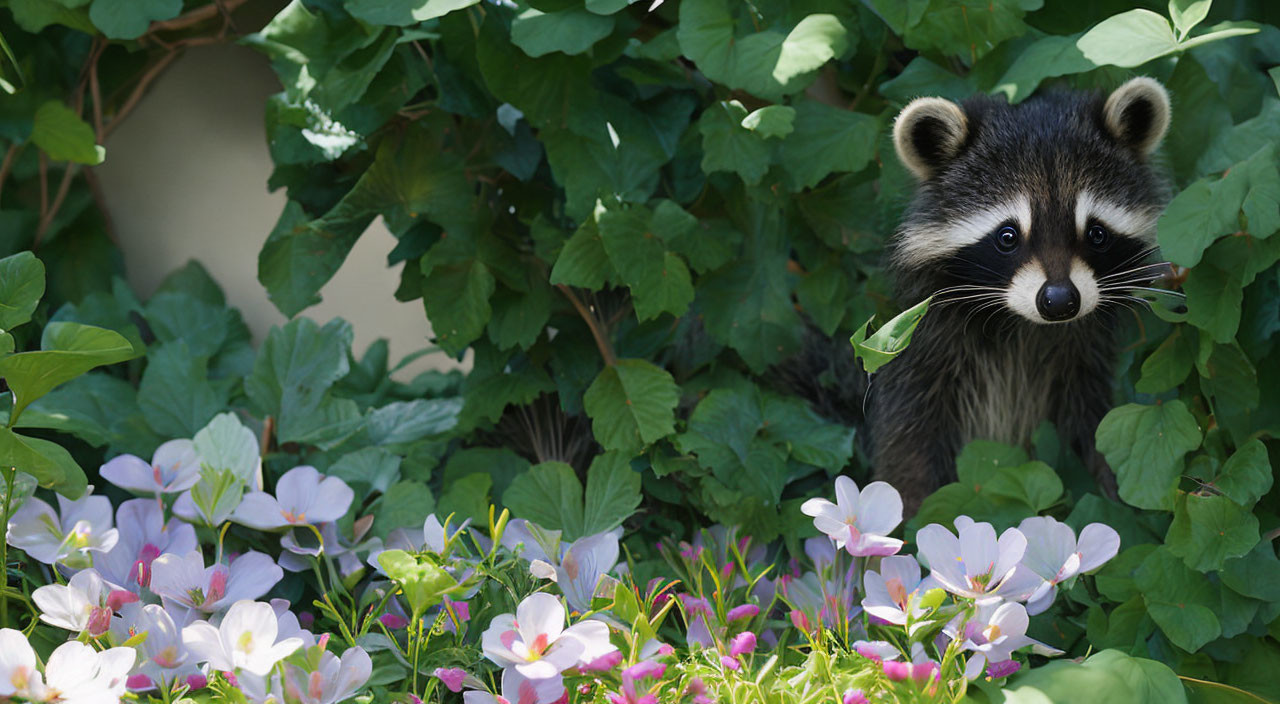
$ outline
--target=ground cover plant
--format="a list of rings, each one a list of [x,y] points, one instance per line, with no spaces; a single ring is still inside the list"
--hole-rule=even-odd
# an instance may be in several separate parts
[[[0,630],[0,701],[290,701],[733,702],[737,701],[1280,701],[1279,505],[1272,472],[1280,426],[1280,146],[1280,18],[1273,3],[968,0],[749,2],[294,0],[257,32],[244,25],[241,1],[0,0],[0,256],[0,465],[6,533]],[[994,93],[1014,102],[1056,87],[1109,90],[1137,73],[1161,79],[1173,97],[1173,127],[1160,155],[1174,196],[1158,229],[1186,308],[1135,305],[1110,412],[1096,437],[1118,479],[1119,501],[1104,498],[1048,424],[1027,449],[975,441],[958,457],[958,477],[902,523],[889,488],[872,483],[854,431],[852,334],[867,368],[891,362],[895,340],[866,333],[897,314],[880,256],[913,184],[887,139],[891,117],[913,96]],[[100,144],[184,48],[233,39],[268,55],[284,89],[264,106],[274,175],[290,200],[256,260],[260,279],[289,321],[258,344],[198,262],[176,271],[145,301],[125,285],[91,166],[111,157]],[[399,238],[388,264],[404,264],[397,298],[422,301],[435,333],[431,354],[470,355],[471,371],[402,377],[383,343],[355,352],[349,323],[300,317],[376,216]]]

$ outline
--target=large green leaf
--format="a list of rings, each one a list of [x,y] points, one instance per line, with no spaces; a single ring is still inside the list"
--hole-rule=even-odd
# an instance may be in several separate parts
[[[816,70],[828,61],[843,54],[848,45],[848,31],[833,14],[810,14],[788,30],[773,27],[744,36],[736,36],[736,22],[724,0],[687,0],[681,3],[678,36],[681,49],[709,79],[769,100],[775,100],[804,88],[812,79]]]
[[[563,531],[567,540],[583,536],[583,488],[572,467],[564,463],[552,461],[537,464],[513,480],[502,496],[502,502],[512,513],[514,517],[526,519],[545,529]]]
[[[1061,660],[1020,672],[1006,683],[1002,695],[1006,704],[1041,702],[1060,704],[1086,704],[1099,701],[1107,701],[1155,704],[1186,704],[1187,696],[1177,675],[1166,665],[1154,660],[1133,657],[1119,650],[1110,649],[1095,653],[1082,662]]]
[[[1077,45],[1084,57],[1098,65],[1112,65],[1131,68],[1170,54],[1229,37],[1256,33],[1258,28],[1245,26],[1230,27],[1182,41],[1176,37],[1168,19],[1149,10],[1133,9],[1108,18],[1091,29],[1078,40]]]
[[[54,161],[70,161],[90,165],[101,164],[105,156],[104,148],[97,145],[93,128],[62,102],[54,100],[44,103],[36,112],[30,139]]]
[[[1166,548],[1161,547],[1152,552],[1135,574],[1136,584],[1146,602],[1149,614],[1174,644],[1192,653],[1221,634],[1221,625],[1215,613],[1220,609],[1220,602],[1213,586],[1203,575],[1188,568],[1183,561]]]
[[[1225,496],[1188,494],[1179,497],[1174,512],[1174,519],[1165,540],[1168,550],[1181,558],[1193,570],[1208,572],[1221,569],[1225,560],[1247,554],[1259,542],[1259,524],[1257,518],[1246,509]]]
[[[748,184],[758,183],[768,169],[771,148],[762,135],[743,126],[743,121],[749,115],[741,103],[735,100],[713,104],[704,112],[699,122],[699,129],[703,137],[703,152],[702,169],[708,173],[719,171],[731,171],[737,174]]]
[[[447,572],[436,563],[436,558],[429,555],[414,555],[401,550],[389,550],[379,554],[378,559],[379,564],[389,577],[399,585],[410,608],[410,612],[415,619],[421,618],[428,608],[441,602],[445,595],[458,589],[457,581]]]
[[[1251,506],[1262,498],[1273,486],[1273,473],[1266,448],[1261,441],[1255,438],[1240,446],[1223,464],[1213,479],[1214,486],[1233,501],[1244,506]]]
[[[674,410],[679,398],[679,390],[669,372],[645,360],[633,359],[622,359],[603,369],[585,393],[583,400],[586,411],[592,420],[592,426],[596,439],[608,450],[620,450],[634,453],[674,431]]]
[[[1037,40],[1022,51],[1014,62],[995,84],[993,91],[1004,93],[1011,103],[1017,103],[1030,96],[1043,81],[1050,78],[1086,72],[1095,68],[1095,64],[1085,57],[1077,46],[1077,36],[1058,36],[1050,35]]]
[[[139,385],[139,405],[149,425],[158,433],[164,436],[181,438],[192,437],[218,413],[225,409],[229,394],[226,386],[212,384],[209,379],[206,357],[193,354],[184,341],[175,341],[163,345],[149,354],[148,365]]]
[[[781,147],[781,163],[788,173],[792,190],[796,191],[815,186],[827,175],[834,172],[857,172],[866,167],[874,154],[879,128],[879,122],[872,116],[840,109],[819,102],[806,100],[795,103],[796,115],[793,132],[784,141]]]
[[[627,454],[620,452],[607,452],[596,457],[588,468],[586,489],[583,505],[583,535],[593,535],[614,529],[633,514],[641,503],[641,475],[632,469]]]
[[[412,533],[421,530],[425,516],[433,512],[435,503],[431,490],[423,483],[410,480],[404,480],[391,485],[381,499],[376,510],[371,534],[385,540],[388,535],[397,528],[405,528]]]
[[[89,12],[90,20],[108,37],[114,39],[135,39],[146,33],[151,22],[172,19],[182,11],[182,0],[93,0]]]
[[[264,415],[273,417],[277,420],[278,436],[281,442],[297,441],[314,430],[317,421],[311,416],[321,409],[330,387],[349,371],[349,352],[353,333],[349,323],[336,318],[322,328],[309,319],[297,318],[282,327],[273,327],[259,352],[251,374],[245,381],[245,392]]]
[[[870,327],[874,319],[869,320],[851,336],[850,342],[853,346],[855,355],[861,360],[864,370],[869,374],[876,372],[879,368],[890,362],[909,346],[912,337],[917,326],[927,312],[931,297],[902,312],[873,332]]]
[[[1175,400],[1154,405],[1125,404],[1110,411],[1100,423],[1097,432],[1097,448],[1106,458],[1117,478],[1120,497],[1129,504],[1141,508],[1169,510],[1173,507],[1174,490],[1182,471],[1184,454],[1200,446],[1202,433],[1195,419],[1181,400]]]
[[[87,485],[86,475],[66,449],[50,441],[20,435],[7,428],[0,428],[0,466],[15,468],[36,478],[40,486],[53,490],[69,498],[76,499],[82,495]]]
[[[71,322],[57,322],[47,325],[42,336],[41,351],[19,353],[0,359],[0,376],[5,379],[14,396],[13,417],[18,417],[29,404],[59,385],[96,367],[120,362],[138,356],[133,347],[123,336],[110,330]]]
[[[15,427],[45,428],[71,434],[96,447],[110,448],[109,454],[127,453],[149,458],[163,439],[148,424],[139,406],[135,386],[128,381],[103,372],[90,372],[60,386],[31,404],[23,413]]]
[[[44,292],[45,286],[45,269],[43,263],[30,252],[22,252],[0,259],[0,331],[6,331],[29,321]]]
[[[454,264],[431,265],[429,258],[423,258],[425,279],[422,286],[424,304],[436,340],[440,347],[452,354],[459,354],[472,342],[482,335],[492,313],[489,300],[495,289],[496,284],[494,276],[483,262],[474,259]]]
[[[597,218],[602,245],[611,263],[631,292],[637,317],[641,320],[654,318],[664,312],[678,316],[684,313],[695,296],[689,271],[680,257],[666,250],[664,243],[665,234],[648,209],[639,207],[626,210],[610,210],[600,213]]]
[[[587,51],[597,42],[610,34],[614,27],[614,20],[611,16],[596,14],[585,9],[573,8],[547,13],[531,8],[516,17],[511,26],[511,41],[531,57],[537,57],[554,52],[560,52],[571,55],[580,54]]]
[[[479,0],[344,0],[344,6],[352,15],[370,24],[382,25],[408,26],[424,21],[441,17],[455,10],[466,8],[479,2]]]
[[[1201,179],[1176,196],[1158,222],[1159,241],[1163,254],[1181,266],[1196,266],[1204,252],[1218,237],[1242,230],[1240,215],[1244,210],[1250,233],[1261,238],[1269,237],[1280,225],[1280,174],[1274,145],[1265,145],[1246,160],[1235,165],[1220,179]]]

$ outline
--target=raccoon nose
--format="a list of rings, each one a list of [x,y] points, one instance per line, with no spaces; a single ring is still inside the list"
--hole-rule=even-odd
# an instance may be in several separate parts
[[[1069,280],[1062,283],[1046,282],[1041,288],[1036,299],[1037,309],[1046,320],[1053,321],[1062,321],[1070,319],[1076,315],[1080,307],[1080,295],[1075,286]]]

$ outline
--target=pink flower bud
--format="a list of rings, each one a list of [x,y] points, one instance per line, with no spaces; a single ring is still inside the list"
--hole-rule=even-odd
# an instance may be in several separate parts
[[[315,620],[315,616],[312,612],[306,611],[303,611],[297,614],[297,616],[301,627],[309,630],[314,624]]]
[[[187,676],[186,683],[191,690],[201,690],[208,686],[208,680],[203,674],[198,673]]]
[[[894,661],[883,661],[882,666],[884,673],[891,681],[898,682],[904,681],[910,678],[912,669],[910,664]]]
[[[695,676],[690,680],[685,694],[692,694],[696,695],[705,694],[707,690],[704,682],[699,676]]]
[[[723,667],[733,671],[739,670],[742,664],[735,658],[727,656],[721,656],[720,661]]]
[[[790,619],[793,625],[798,629],[806,633],[811,633],[811,624],[806,614],[796,608],[790,611]]]
[[[110,628],[112,616],[112,609],[108,607],[96,607],[91,610],[87,626],[87,630],[90,636],[96,638],[106,633]]]
[[[911,677],[918,682],[926,682],[931,679],[936,680],[940,679],[940,668],[938,664],[933,662],[926,662],[913,665],[911,669]]]
[[[117,612],[126,604],[138,602],[140,597],[132,592],[125,590],[112,590],[108,596],[107,601],[107,605],[113,612]]]
[[[405,618],[396,614],[386,613],[379,617],[380,622],[389,629],[394,630],[405,628],[408,624],[408,620]]]
[[[721,569],[721,581],[727,581],[734,571],[734,567],[733,563],[726,563]]]
[[[149,676],[142,674],[129,675],[126,681],[127,688],[132,691],[145,691],[154,688],[154,682]]]
[[[1021,669],[1021,663],[1013,659],[997,663],[989,663],[987,669],[987,675],[993,679],[1000,679],[1011,675]]]
[[[744,604],[729,610],[727,617],[727,621],[732,622],[746,618],[751,618],[759,614],[760,610],[758,606],[754,604]]]
[[[755,634],[749,631],[744,631],[733,638],[730,644],[730,655],[737,656],[752,652],[756,648],[757,642],[757,638]]]
[[[623,678],[627,679],[636,680],[647,677],[660,680],[665,673],[667,667],[665,664],[652,661],[642,661],[624,670],[622,674]]]
[[[673,655],[675,652],[674,648],[671,645],[663,643],[665,644],[660,645],[657,651],[658,655],[664,657]]]
[[[462,683],[466,676],[466,672],[459,668],[437,668],[433,673],[435,677],[441,680],[450,691],[456,693],[462,691]]]
[[[615,650],[598,657],[580,666],[579,669],[584,672],[603,672],[611,670],[621,663],[623,656],[622,651]]]
[[[842,704],[869,704],[869,700],[865,695],[862,689],[848,689],[843,693],[842,700]]]

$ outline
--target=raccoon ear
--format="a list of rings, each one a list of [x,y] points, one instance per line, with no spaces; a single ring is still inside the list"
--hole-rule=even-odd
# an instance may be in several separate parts
[[[893,134],[896,151],[901,162],[921,180],[927,179],[957,155],[968,133],[968,120],[962,109],[951,101],[935,97],[916,98],[904,108],[895,121]]]
[[[1128,81],[1112,92],[1106,101],[1103,110],[1105,124],[1108,130],[1120,143],[1133,149],[1141,156],[1147,156],[1159,145],[1169,126],[1171,110],[1169,97],[1165,88],[1156,80],[1146,77],[1137,77]]]

